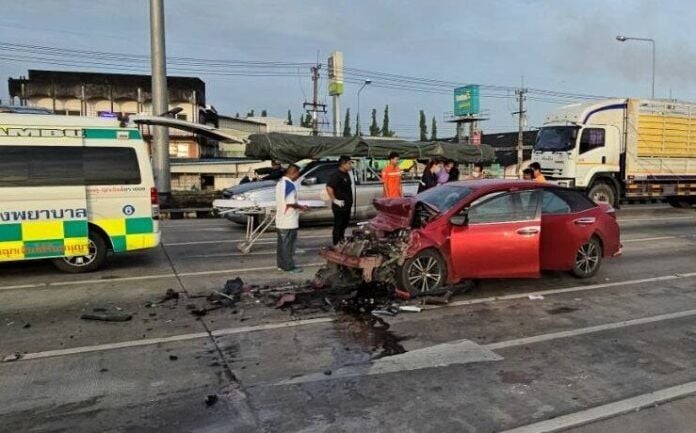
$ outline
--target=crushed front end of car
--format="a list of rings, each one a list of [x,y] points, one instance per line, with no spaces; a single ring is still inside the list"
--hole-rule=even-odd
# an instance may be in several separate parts
[[[397,269],[404,264],[412,243],[412,229],[401,228],[388,232],[377,229],[369,223],[360,226],[353,230],[352,234],[333,248],[321,250],[320,254],[328,263],[318,271],[316,279],[317,283],[324,286],[347,286],[374,282],[392,286],[396,284]]]

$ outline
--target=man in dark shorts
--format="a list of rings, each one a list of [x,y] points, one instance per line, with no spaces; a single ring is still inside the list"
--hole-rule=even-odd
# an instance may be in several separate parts
[[[327,183],[327,193],[332,203],[332,209],[334,217],[333,236],[333,244],[335,245],[344,239],[346,230],[350,221],[351,211],[353,204],[353,188],[350,173],[352,169],[352,161],[350,157],[344,155],[339,158],[337,171],[331,175]]]

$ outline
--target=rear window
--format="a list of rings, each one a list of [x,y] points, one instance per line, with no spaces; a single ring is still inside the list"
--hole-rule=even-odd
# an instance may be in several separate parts
[[[570,213],[581,212],[596,207],[595,203],[580,192],[569,189],[554,188],[552,189],[548,189],[544,191],[544,195],[551,192],[556,196],[563,200],[570,209]],[[554,212],[558,214],[563,212]],[[544,201],[546,202],[546,197]]]
[[[0,151],[0,187],[35,187],[94,185],[118,185],[141,184],[141,176],[136,153],[134,148],[63,146],[1,146]]]

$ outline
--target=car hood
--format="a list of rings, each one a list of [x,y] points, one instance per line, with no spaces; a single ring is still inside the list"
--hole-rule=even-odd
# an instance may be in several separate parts
[[[410,228],[412,220],[412,213],[415,201],[414,197],[407,197],[405,198],[379,198],[374,201],[374,205],[378,212],[377,216],[372,219],[370,223],[375,229],[385,231],[393,231],[402,228]]]
[[[242,194],[251,191],[275,186],[278,181],[270,180],[265,181],[249,182],[225,189],[224,192],[228,196]]]

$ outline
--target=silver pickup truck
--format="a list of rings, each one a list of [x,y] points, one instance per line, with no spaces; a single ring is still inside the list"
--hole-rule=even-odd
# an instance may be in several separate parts
[[[356,158],[353,169],[350,174],[354,188],[353,193],[354,201],[352,214],[353,220],[363,220],[371,218],[377,213],[373,205],[373,199],[383,196],[383,188],[380,178],[380,170],[376,168],[376,161],[369,158]],[[326,196],[324,192],[329,178],[338,168],[337,160],[314,160],[300,163],[301,168],[299,180],[299,200],[325,200]],[[223,198],[230,199],[250,200],[256,202],[267,202],[275,200],[275,187],[276,181],[257,181],[243,184],[223,190]],[[317,208],[301,213],[300,223],[320,223],[333,221],[332,209],[328,206],[324,208]],[[403,178],[403,188],[405,196],[416,195],[418,186],[418,177],[415,169]],[[230,220],[242,224],[246,224],[246,216],[229,212],[225,217]]]

